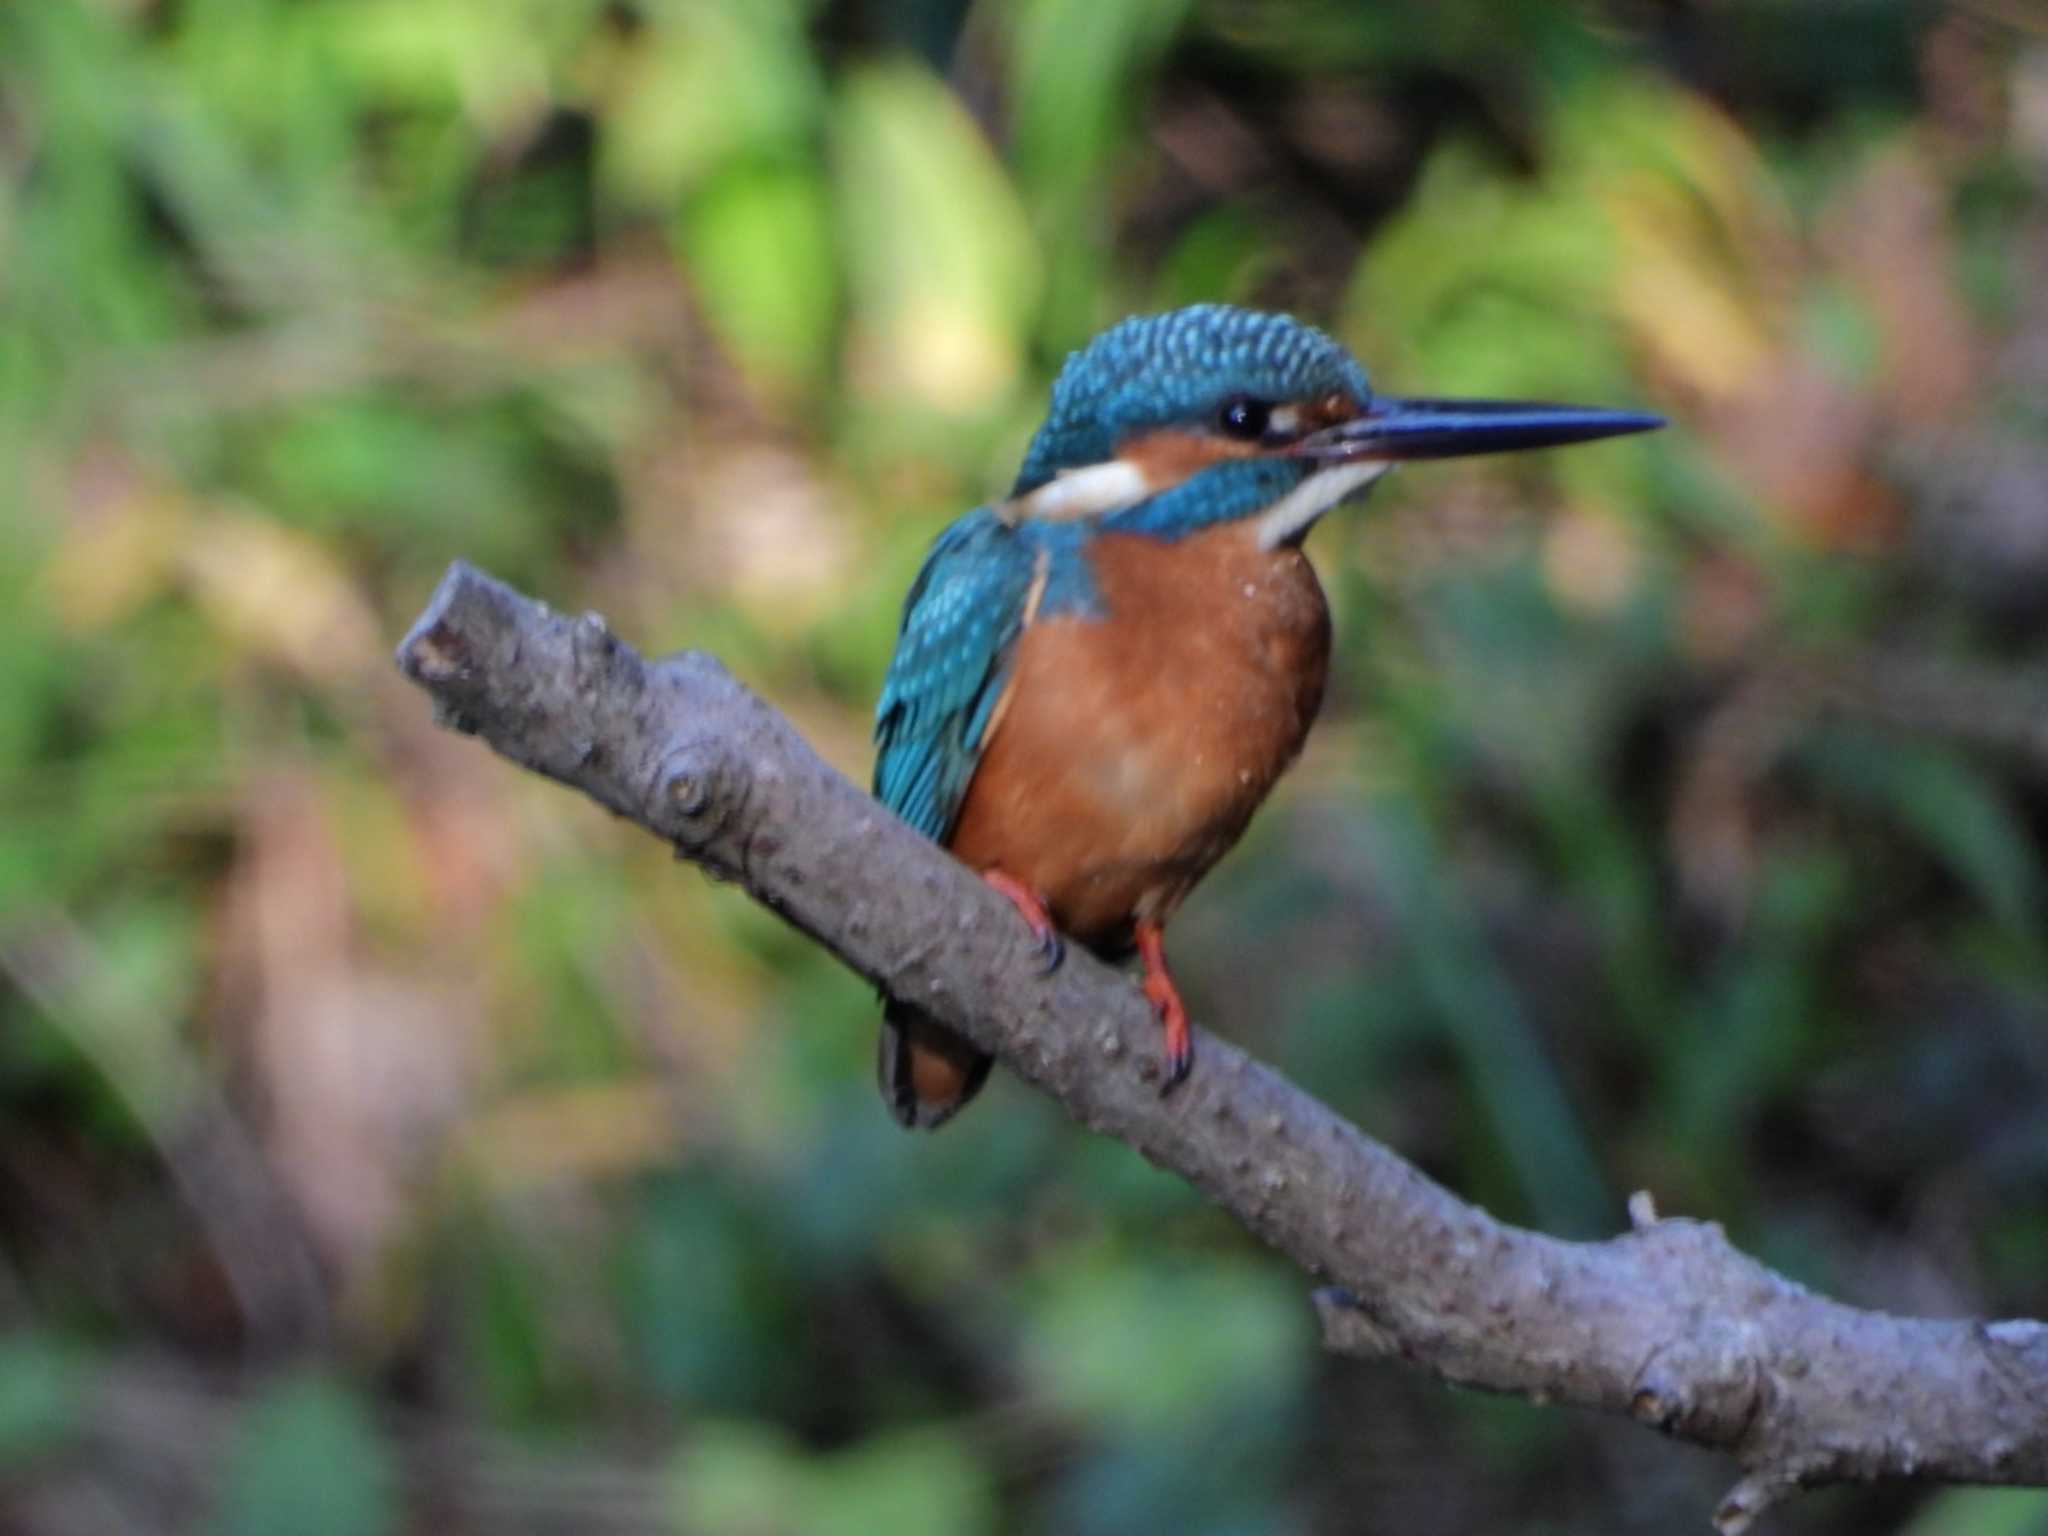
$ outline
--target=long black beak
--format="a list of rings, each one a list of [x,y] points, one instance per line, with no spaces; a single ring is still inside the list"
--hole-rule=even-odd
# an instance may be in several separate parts
[[[1289,450],[1295,455],[1328,462],[1422,460],[1542,448],[1653,430],[1666,424],[1655,414],[1536,402],[1451,399],[1403,399],[1375,396],[1364,414],[1304,437]]]

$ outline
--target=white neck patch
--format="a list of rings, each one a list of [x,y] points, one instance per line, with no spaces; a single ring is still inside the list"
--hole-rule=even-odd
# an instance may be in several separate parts
[[[1115,457],[1106,462],[1060,472],[1051,480],[1027,494],[1004,503],[998,512],[1004,521],[1012,524],[1025,519],[1053,521],[1077,520],[1113,512],[1136,504],[1155,493],[1139,465]]]
[[[1273,550],[1301,536],[1316,520],[1342,500],[1375,481],[1393,467],[1391,462],[1366,460],[1338,464],[1318,470],[1260,515],[1257,522],[1257,544],[1260,549]]]

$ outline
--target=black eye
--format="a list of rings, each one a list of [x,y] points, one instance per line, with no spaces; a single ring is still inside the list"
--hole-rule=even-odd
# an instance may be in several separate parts
[[[1273,407],[1270,402],[1248,397],[1238,397],[1227,402],[1219,412],[1218,425],[1225,435],[1244,440],[1260,440],[1267,432]]]

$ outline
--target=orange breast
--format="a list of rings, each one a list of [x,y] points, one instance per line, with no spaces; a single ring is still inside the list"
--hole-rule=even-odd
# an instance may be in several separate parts
[[[1043,618],[1024,632],[998,722],[968,791],[948,846],[972,868],[999,867],[1041,890],[1058,925],[1091,948],[1126,949],[1135,919],[1165,920],[1209,867],[1238,839],[1255,808],[1298,753],[1322,698],[1329,648],[1328,612],[1314,572],[1299,549],[1259,550],[1250,521],[1227,524],[1171,543],[1129,534],[1101,535],[1089,547],[1107,618]]]

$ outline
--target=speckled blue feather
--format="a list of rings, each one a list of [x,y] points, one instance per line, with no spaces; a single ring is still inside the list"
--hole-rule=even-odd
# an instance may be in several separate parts
[[[898,641],[877,707],[874,794],[925,835],[942,840],[950,830],[983,747],[987,727],[1006,682],[1013,648],[1024,625],[1029,596],[1043,555],[1048,580],[1037,609],[1041,615],[1091,610],[1096,600],[1092,576],[1081,551],[1085,531],[1073,524],[1005,523],[985,506],[958,519],[939,535],[910,589]]]
[[[1120,322],[1070,356],[1054,386],[1048,417],[1029,447],[1012,494],[1029,493],[1062,470],[1108,461],[1121,438],[1157,427],[1213,419],[1216,410],[1231,397],[1251,396],[1271,401],[1307,399],[1338,391],[1363,404],[1372,396],[1366,372],[1335,339],[1288,316],[1206,304]]]

